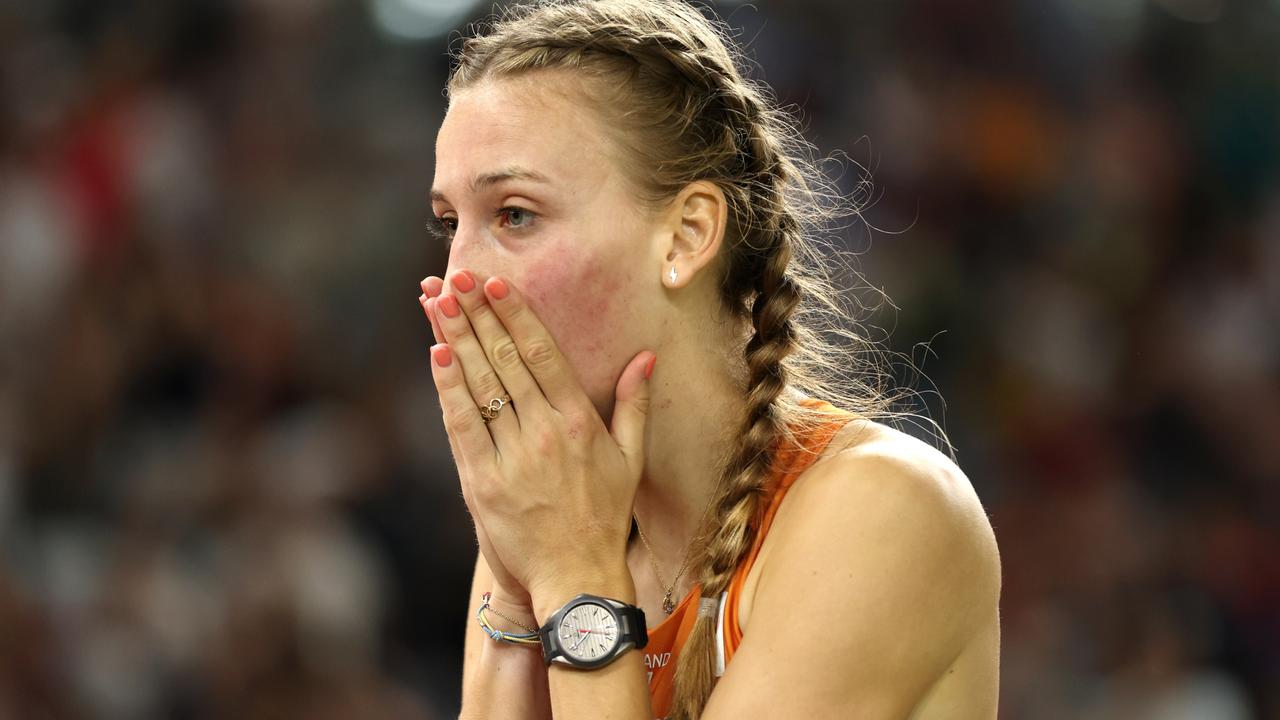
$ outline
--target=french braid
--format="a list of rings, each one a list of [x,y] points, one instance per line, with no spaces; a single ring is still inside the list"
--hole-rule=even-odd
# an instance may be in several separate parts
[[[849,316],[822,265],[831,259],[831,250],[817,245],[808,235],[835,216],[857,213],[841,206],[836,193],[824,193],[822,175],[805,157],[806,148],[791,120],[738,67],[740,55],[725,32],[692,7],[678,0],[581,0],[519,5],[463,44],[448,85],[452,93],[488,78],[544,70],[570,70],[601,81],[592,86],[602,112],[610,113],[640,190],[653,201],[669,199],[692,180],[716,181],[726,195],[730,210],[720,288],[723,305],[752,330],[741,352],[746,412],[735,445],[721,463],[722,474],[698,537],[705,539],[691,567],[703,597],[718,598],[755,541],[758,516],[779,443],[800,428],[824,419],[797,400],[807,394],[869,416],[884,416],[895,399],[886,393],[874,363],[859,363],[862,354],[876,349],[856,332],[838,329]],[[715,621],[700,616],[679,657],[671,718],[689,720],[699,717],[715,684]],[[850,343],[842,347],[827,337],[832,334]]]

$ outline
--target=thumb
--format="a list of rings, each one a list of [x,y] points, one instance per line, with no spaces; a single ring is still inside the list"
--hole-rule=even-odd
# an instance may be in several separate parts
[[[611,434],[624,456],[628,466],[636,475],[642,470],[644,437],[650,402],[650,378],[657,355],[647,351],[636,356],[623,371],[616,387],[615,396],[615,405],[611,421]]]

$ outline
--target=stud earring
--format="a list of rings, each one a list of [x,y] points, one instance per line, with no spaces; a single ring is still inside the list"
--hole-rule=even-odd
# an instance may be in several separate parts
[[[668,276],[671,284],[674,285],[676,281],[677,277],[677,272],[675,266],[671,266]]]

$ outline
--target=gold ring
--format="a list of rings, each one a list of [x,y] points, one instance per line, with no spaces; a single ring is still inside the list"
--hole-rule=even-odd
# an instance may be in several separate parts
[[[497,418],[500,411],[504,405],[510,403],[511,399],[509,395],[505,394],[500,397],[496,397],[490,400],[488,404],[484,406],[478,406],[483,420],[486,425],[491,421]]]

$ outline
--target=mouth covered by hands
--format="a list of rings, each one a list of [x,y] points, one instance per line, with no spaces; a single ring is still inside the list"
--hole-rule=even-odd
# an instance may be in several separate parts
[[[643,467],[643,440],[649,400],[649,381],[657,356],[646,350],[629,360],[618,381],[611,427],[606,426],[552,337],[515,285],[500,277],[490,277],[481,289],[470,271],[461,268],[450,275],[448,283],[432,276],[423,280],[420,300],[438,343],[431,348],[431,366],[465,502],[475,524],[479,548],[493,574],[497,589],[508,602],[533,604],[533,597],[581,584],[608,580],[626,573],[625,554],[634,498]],[[481,408],[500,408],[486,424]]]

